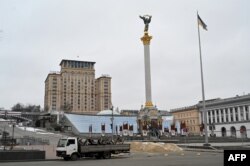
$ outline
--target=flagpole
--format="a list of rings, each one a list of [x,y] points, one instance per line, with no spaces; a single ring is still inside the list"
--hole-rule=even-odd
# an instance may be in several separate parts
[[[197,13],[197,18],[198,34],[199,47],[200,59],[200,64],[201,76],[202,92],[202,98],[203,108],[204,118],[204,122],[205,138],[205,142],[204,146],[210,146],[210,144],[208,142],[208,138],[207,123],[207,113],[205,105],[205,94],[204,85],[203,72],[202,57],[201,47],[200,34],[199,24],[198,15],[198,10]]]

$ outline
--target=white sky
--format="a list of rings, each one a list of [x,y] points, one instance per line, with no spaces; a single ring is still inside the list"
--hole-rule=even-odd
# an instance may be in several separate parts
[[[195,104],[202,99],[201,88],[196,13],[199,9],[199,15],[208,26],[208,32],[201,29],[201,36],[206,99],[231,97],[250,93],[250,53],[249,49],[250,37],[250,1],[246,0],[135,0],[26,0],[0,0],[0,106],[8,109],[18,102],[25,104],[34,104],[43,106],[44,98],[44,82],[48,73],[52,71],[60,71],[59,64],[62,59],[67,59],[87,61],[95,61],[96,77],[108,73],[112,78],[112,95],[113,105],[122,109],[139,109],[145,101],[144,70],[144,62],[143,45],[139,38],[143,35],[144,24],[138,15],[151,14],[152,18],[149,28],[149,32],[153,37],[150,48],[151,54],[152,98],[158,108],[166,110]]]

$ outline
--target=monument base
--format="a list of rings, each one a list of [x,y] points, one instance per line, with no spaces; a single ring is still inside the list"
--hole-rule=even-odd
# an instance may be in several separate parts
[[[149,139],[153,138],[156,139],[156,138],[158,139],[161,134],[160,129],[161,127],[159,126],[162,126],[161,115],[156,107],[152,105],[146,105],[145,107],[141,109],[138,115],[138,125],[142,135],[145,136],[147,135],[149,138]]]
[[[146,102],[145,105],[146,108],[150,108],[154,107],[152,102],[150,101],[148,102]]]

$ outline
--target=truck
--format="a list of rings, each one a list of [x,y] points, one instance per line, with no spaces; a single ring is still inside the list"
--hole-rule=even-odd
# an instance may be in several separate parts
[[[56,154],[58,157],[62,157],[65,161],[72,160],[76,160],[83,157],[93,157],[97,159],[103,158],[105,159],[109,159],[111,158],[111,154],[128,153],[130,152],[130,144],[117,143],[113,141],[106,141],[102,139],[95,140],[91,138],[86,139],[82,139],[75,137],[64,137],[59,139],[56,150]]]

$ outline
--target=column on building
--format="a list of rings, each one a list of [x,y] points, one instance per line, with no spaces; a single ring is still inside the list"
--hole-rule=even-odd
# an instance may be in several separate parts
[[[210,112],[210,119],[212,125],[213,122],[213,111],[212,110],[208,111]]]
[[[247,107],[243,106],[243,120],[246,120],[246,108]]]
[[[236,117],[235,108],[234,107],[232,108],[233,112],[233,121],[236,122]]]
[[[209,117],[208,111],[209,112],[207,109],[207,123],[208,125],[211,114]],[[205,118],[204,114],[203,117],[204,118]]]
[[[203,118],[201,111],[199,113],[199,123],[200,125],[203,121],[204,123]]]
[[[223,110],[224,122],[228,122],[226,120],[226,110],[225,112],[226,108],[223,108]]]
[[[219,109],[218,112],[219,110],[219,123],[222,123],[222,116],[221,111],[223,110]]]
[[[207,117],[207,125],[209,123],[209,115],[208,114],[209,110],[206,111]],[[210,119],[212,117],[210,116]],[[210,113],[211,116],[211,112]]]
[[[228,122],[231,122],[231,113],[230,108],[227,108],[228,118]]]
[[[201,111],[202,121],[204,124],[204,113],[205,112]]]
[[[217,110],[215,108],[214,113],[215,119],[215,123],[219,123],[217,121]]]
[[[235,108],[239,111],[237,111],[238,115],[238,121],[241,121],[242,117],[241,116],[241,110],[239,105],[238,107]]]
[[[250,120],[250,104],[248,107],[248,120]]]

